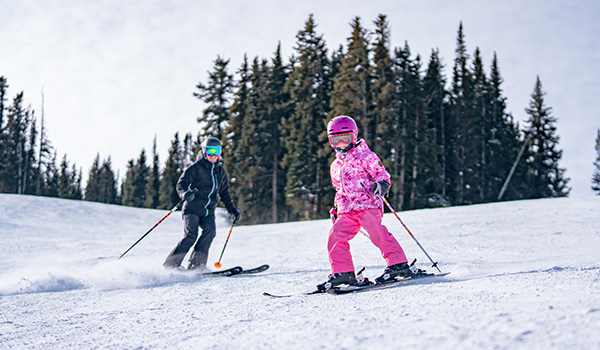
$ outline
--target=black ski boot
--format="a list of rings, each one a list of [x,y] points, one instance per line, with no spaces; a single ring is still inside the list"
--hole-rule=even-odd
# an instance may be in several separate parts
[[[351,271],[352,272],[348,272],[340,273],[330,274],[327,281],[318,285],[317,286],[317,290],[323,292],[330,288],[340,285],[345,284],[351,285],[357,283],[355,272]]]
[[[388,283],[394,281],[397,277],[401,277],[405,278],[414,276],[415,274],[411,269],[407,262],[404,262],[386,267],[383,274],[375,279],[376,284],[383,284]]]
[[[187,268],[188,271],[192,271],[199,274],[210,273],[211,271],[212,270],[208,269],[206,265],[201,263],[196,263],[190,262]]]

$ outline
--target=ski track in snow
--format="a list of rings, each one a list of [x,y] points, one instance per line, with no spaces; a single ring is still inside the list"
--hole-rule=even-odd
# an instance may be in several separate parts
[[[137,349],[195,348],[206,349],[600,349],[600,197],[547,199],[400,212],[400,216],[442,271],[452,271],[447,277],[419,281],[388,289],[336,296],[328,294],[271,299],[261,293],[290,294],[311,291],[330,274],[325,246],[330,220],[235,227],[223,257],[223,268],[239,265],[249,268],[268,263],[272,267],[262,274],[231,277],[198,276],[162,269],[163,260],[182,235],[181,213],[172,214],[122,259],[118,256],[167,213],[160,211],[38,197],[0,194],[0,343],[0,349],[84,349],[88,348]],[[356,268],[365,267],[368,278],[376,278],[386,266],[377,249],[360,234],[350,243]],[[386,214],[384,222],[402,244],[409,259],[418,258],[418,267],[433,271],[428,260],[392,214]],[[218,213],[218,233],[210,253],[209,262],[217,261],[230,227],[225,212]]]

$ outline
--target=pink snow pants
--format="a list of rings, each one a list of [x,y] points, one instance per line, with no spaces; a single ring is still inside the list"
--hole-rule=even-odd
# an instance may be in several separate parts
[[[362,226],[367,231],[374,245],[379,248],[388,266],[408,261],[403,250],[395,238],[381,222],[383,213],[380,209],[367,209],[340,214],[329,232],[328,245],[328,252],[332,270],[332,273],[338,273],[354,271],[354,267],[350,250],[349,241],[354,238]]]

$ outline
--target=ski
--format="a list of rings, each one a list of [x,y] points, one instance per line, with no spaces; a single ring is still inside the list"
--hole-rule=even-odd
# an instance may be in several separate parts
[[[311,292],[304,292],[293,294],[275,294],[264,292],[263,295],[273,298],[287,298],[297,296],[302,296],[318,294],[325,294],[325,293],[337,295],[368,291],[372,290],[390,288],[409,282],[426,278],[435,277],[442,277],[451,273],[446,271],[446,273],[432,274],[426,274],[408,278],[396,279],[395,281],[382,284],[376,284],[344,286],[330,288],[326,290],[315,290]]]
[[[239,274],[243,272],[245,270],[240,266],[236,266],[231,268],[223,270],[218,271],[206,272],[199,273],[199,275],[204,276],[231,276]]]
[[[265,264],[254,268],[248,269],[244,269],[239,273],[237,274],[253,274],[260,273],[265,271],[271,267],[267,264]]]
[[[272,294],[267,292],[263,292],[263,295],[266,296],[274,298],[285,298],[297,296],[302,296],[318,294],[324,294],[328,291],[326,289],[324,290],[316,289],[316,290],[309,292],[304,292],[292,294],[281,294],[283,295]],[[366,269],[364,267],[359,271],[358,276],[361,276],[362,272]]]
[[[337,295],[342,294],[347,294],[351,293],[369,291],[373,290],[390,288],[398,286],[409,282],[423,279],[427,278],[438,277],[442,277],[451,273],[446,271],[446,273],[430,274],[416,275],[418,276],[397,279],[391,282],[380,284],[374,284],[359,286],[354,285],[329,288],[326,293]]]
[[[323,294],[327,291],[314,290],[316,291],[309,292],[305,292],[294,294],[286,294],[282,295],[272,294],[267,292],[263,292],[263,295],[266,296],[274,298],[286,298],[296,296],[301,296],[317,294]]]
[[[199,273],[199,275],[206,276],[229,276],[227,277],[246,274],[253,274],[260,273],[265,271],[271,267],[267,264],[263,265],[249,269],[245,269],[240,266],[236,266],[228,269],[217,271]]]

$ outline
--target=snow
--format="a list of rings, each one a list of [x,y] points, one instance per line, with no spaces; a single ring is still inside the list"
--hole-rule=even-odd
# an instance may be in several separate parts
[[[0,349],[186,349],[600,349],[600,197],[546,199],[400,212],[401,218],[430,255],[449,276],[383,290],[337,296],[326,294],[275,299],[263,296],[263,292],[282,294],[310,291],[330,274],[325,245],[330,220],[235,227],[222,259],[223,268],[241,265],[249,268],[268,262],[272,268],[262,274],[232,277],[202,277],[162,269],[162,261],[182,236],[181,212],[173,213],[122,259],[117,258],[168,212],[41,197],[0,194]],[[386,267],[377,249],[361,234],[351,242],[356,269],[365,266],[367,276],[374,278]],[[392,214],[386,214],[384,222],[394,233],[410,258],[417,258],[419,267],[432,270],[426,257]],[[219,212],[218,231],[208,262],[217,262],[230,227],[225,214]]]

